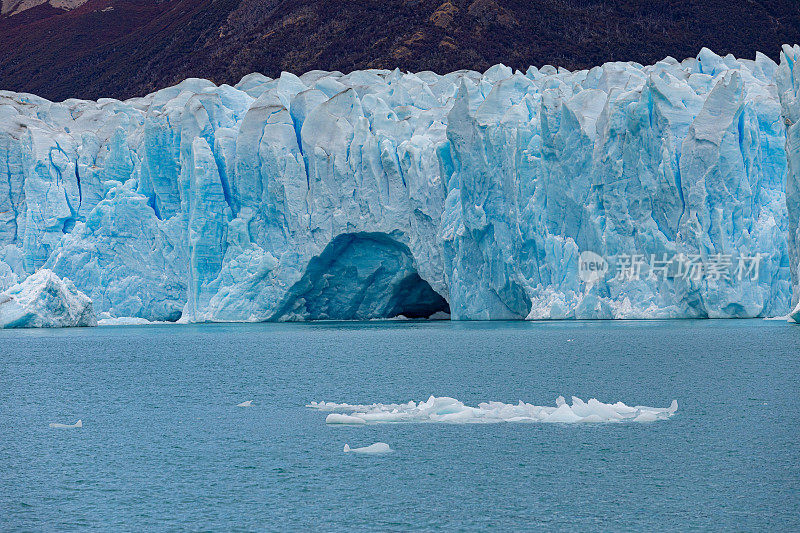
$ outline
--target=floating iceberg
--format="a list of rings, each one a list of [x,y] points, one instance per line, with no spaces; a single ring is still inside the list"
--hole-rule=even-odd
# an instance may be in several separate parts
[[[91,326],[97,325],[91,300],[84,294],[69,280],[60,278],[50,270],[42,269],[0,294],[0,328],[70,327]]]
[[[252,73],[232,87],[194,78],[137,99],[51,102],[29,94],[0,91],[0,283],[4,289],[43,267],[71,280],[94,301],[97,312],[157,321],[235,321],[449,317],[455,320],[492,319],[762,317],[786,315],[800,299],[800,142],[799,47],[785,46],[779,66],[761,53],[749,61],[702,50],[696,58],[663,60],[649,66],[617,62],[573,72],[548,66],[518,72],[499,64],[482,73],[464,70],[443,75],[383,70],[284,74],[275,79]],[[648,265],[668,256],[695,257],[704,263],[759,257],[758,275],[742,277],[724,270],[713,275],[662,277],[618,268],[624,258],[646,258]],[[616,265],[616,276],[581,278],[581,252],[592,252]]]
[[[346,414],[330,413],[326,418],[326,424],[343,424],[352,425],[365,424],[366,422],[363,418],[354,416],[344,415]]]
[[[248,400],[237,404],[237,407],[252,407],[253,405],[253,400]]]
[[[70,424],[54,423],[50,423],[49,426],[50,428],[63,429],[69,429],[82,428],[82,420],[78,420],[75,424],[69,425]]]
[[[388,444],[382,442],[378,442],[368,446],[359,448],[352,448],[346,443],[343,450],[345,453],[368,454],[372,455],[377,454],[384,454],[389,453],[393,451]]]
[[[431,396],[427,401],[417,403],[412,401],[402,404],[381,404],[353,405],[345,403],[311,402],[307,407],[323,411],[334,411],[325,418],[327,424],[366,424],[410,422],[419,423],[496,423],[501,422],[592,423],[646,422],[668,419],[676,413],[679,407],[676,399],[666,408],[639,406],[630,407],[621,402],[606,404],[593,398],[585,402],[573,395],[571,406],[561,397],[557,398],[555,407],[533,405],[521,401],[517,404],[507,404],[500,402],[479,403],[477,407],[470,407],[453,398]]]

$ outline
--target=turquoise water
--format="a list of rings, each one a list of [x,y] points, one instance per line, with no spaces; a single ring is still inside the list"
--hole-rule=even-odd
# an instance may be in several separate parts
[[[0,529],[5,530],[394,530],[800,530],[800,328],[780,322],[741,321],[489,323],[405,322],[116,327],[52,331],[0,331]],[[303,407],[313,400],[360,403],[424,400],[431,394],[455,397],[470,405],[491,400],[552,405],[557,394],[662,407],[677,399],[681,406],[673,419],[647,424],[562,425],[558,424],[391,424],[360,427],[326,427],[325,414]],[[382,456],[342,454],[344,443],[361,447],[379,441],[389,443],[396,452]],[[83,429],[51,430],[50,422],[72,423],[82,418]],[[254,400],[252,408],[236,408],[244,400]]]

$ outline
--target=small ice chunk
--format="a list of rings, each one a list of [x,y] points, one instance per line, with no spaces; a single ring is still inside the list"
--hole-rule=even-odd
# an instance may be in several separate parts
[[[381,412],[355,413],[354,416],[362,419],[366,422],[380,422],[384,423],[391,422],[398,422],[407,421],[410,417],[405,413],[395,411],[393,412],[379,411]]]
[[[651,411],[645,411],[640,414],[634,418],[634,422],[650,422],[655,421],[659,418],[657,414]]]
[[[677,400],[673,400],[670,406],[667,410],[667,412],[671,415],[676,413],[678,409],[678,404]]]
[[[613,421],[620,420],[630,414],[631,416],[635,414],[635,410],[629,413],[626,410],[627,406],[621,407],[609,405],[601,402],[594,398],[591,398],[587,403],[588,408],[591,409],[592,414],[596,414],[605,420]]]
[[[252,402],[254,401],[252,400],[248,400],[241,403],[237,404],[237,407],[249,407],[253,406]]]
[[[461,412],[465,406],[463,403],[454,398],[448,397],[435,397],[431,395],[427,401],[419,404],[418,408],[427,412],[431,415],[443,416],[449,414]]]
[[[468,421],[475,418],[474,412],[471,408],[465,407],[464,409],[454,412],[447,413],[442,415],[437,415],[436,421],[443,422],[452,422],[450,423],[463,422]]]
[[[75,424],[70,425],[68,424],[54,423],[50,423],[49,426],[51,428],[65,429],[82,428],[82,420],[78,420]]]
[[[371,454],[382,454],[389,453],[393,451],[388,444],[382,442],[378,442],[368,446],[359,448],[350,448],[348,443],[344,445],[344,453]]]
[[[364,424],[367,422],[362,418],[358,417],[344,414],[336,413],[331,413],[326,417],[325,422],[328,424]]]
[[[592,409],[584,402],[580,398],[573,396],[571,409],[577,416],[582,417],[586,417],[591,416],[594,414]]]
[[[518,416],[520,417],[512,417],[505,420],[507,422],[536,422],[537,420],[536,418],[523,416]]]
[[[628,406],[622,402],[617,402],[611,405],[616,412],[622,414],[632,414],[636,413],[637,409],[641,409],[638,407],[632,407]],[[593,400],[596,402],[598,400]]]
[[[562,403],[555,411],[543,420],[543,422],[549,422],[554,423],[558,422],[563,423],[572,423],[580,421],[582,418],[575,414],[569,406],[564,403]]]

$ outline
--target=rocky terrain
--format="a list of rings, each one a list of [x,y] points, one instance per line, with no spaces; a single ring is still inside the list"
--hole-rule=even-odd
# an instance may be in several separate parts
[[[751,59],[759,49],[777,62],[781,44],[800,42],[800,4],[794,0],[654,0],[650,1],[544,0],[533,3],[525,0],[198,0],[135,1],[125,0],[3,0],[0,28],[0,89],[28,92],[56,101],[72,97],[89,99],[138,97],[194,76],[233,85],[248,73],[259,72],[274,78],[283,70],[299,74],[316,69],[347,72],[368,68],[395,68],[415,72],[432,70],[441,74],[463,68],[482,71],[499,62],[524,72],[528,66],[549,64],[574,70],[619,60],[650,64],[669,56],[679,59],[696,56],[703,46],[719,54]]]

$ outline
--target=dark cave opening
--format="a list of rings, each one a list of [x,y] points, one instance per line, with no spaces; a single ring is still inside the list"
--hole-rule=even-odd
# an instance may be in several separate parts
[[[364,320],[396,317],[401,315],[410,319],[427,318],[439,313],[435,318],[446,318],[440,313],[450,313],[448,301],[433,289],[417,272],[412,255],[408,247],[386,233],[365,233],[340,234],[328,244],[320,255],[310,260],[302,277],[288,292],[281,309],[274,318],[280,320]]]
[[[439,294],[433,290],[431,286],[416,273],[414,273],[403,280],[397,287],[394,294],[395,303],[387,318],[397,317],[401,315],[411,319],[422,318],[427,318],[437,313],[445,313],[450,314],[450,308],[448,302]]]

